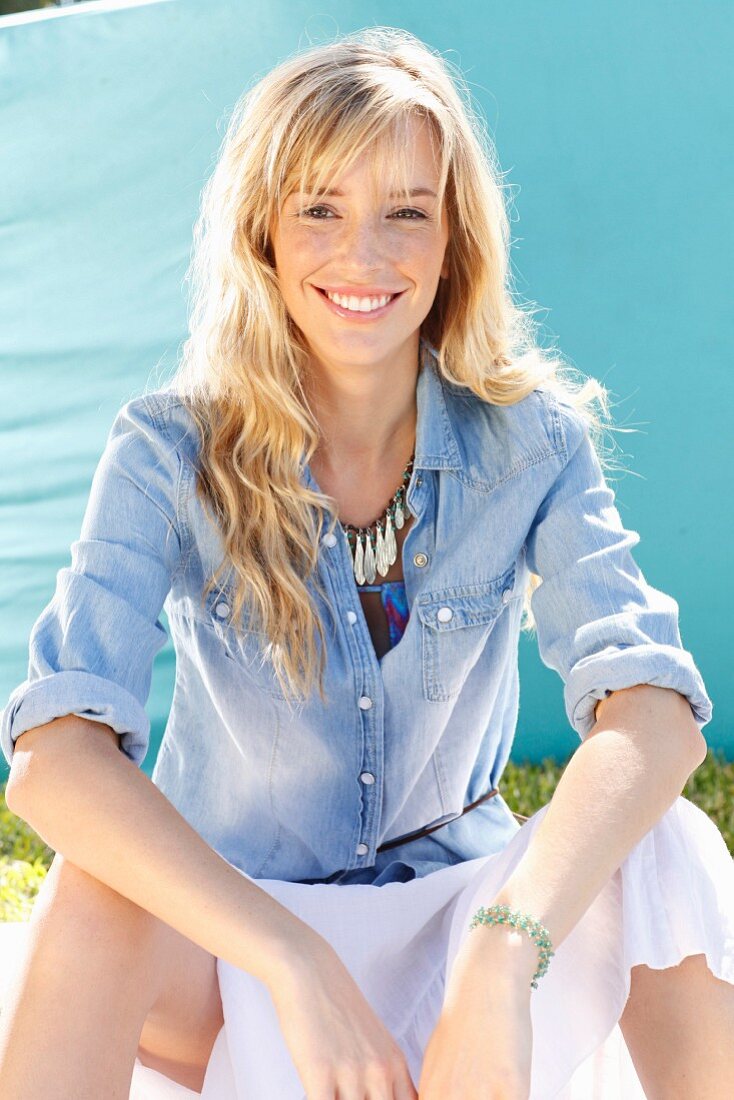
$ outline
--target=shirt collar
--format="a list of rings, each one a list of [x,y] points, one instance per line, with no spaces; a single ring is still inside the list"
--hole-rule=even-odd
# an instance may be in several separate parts
[[[417,412],[414,467],[426,469],[460,469],[463,465],[456,439],[447,408],[445,385],[438,371],[436,350],[425,338],[421,338],[421,368],[418,375],[416,392]]]

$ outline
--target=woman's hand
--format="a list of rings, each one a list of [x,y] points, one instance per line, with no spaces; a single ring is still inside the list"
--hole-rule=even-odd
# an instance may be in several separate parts
[[[403,1052],[367,1001],[359,987],[330,944],[315,933],[302,938],[277,977],[269,986],[283,1035],[304,1088],[306,1100],[404,1100],[417,1100],[418,1095],[409,1073]]]
[[[529,946],[523,946],[515,932],[511,947],[505,929],[486,927],[471,930],[457,955],[447,983],[442,1012],[425,1050],[419,1085],[419,1100],[529,1100],[532,1046],[532,1028],[530,1012],[530,982],[537,963],[537,948],[528,940]]]

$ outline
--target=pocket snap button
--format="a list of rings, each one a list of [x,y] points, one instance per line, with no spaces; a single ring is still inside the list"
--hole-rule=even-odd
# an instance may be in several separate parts
[[[437,612],[437,619],[441,622],[447,622],[451,620],[453,616],[453,610],[449,607],[440,607]]]
[[[501,599],[502,599],[502,603],[506,605],[509,602],[512,595],[512,589],[508,588],[503,591]]]
[[[413,560],[415,565],[420,568],[425,567],[428,562],[428,558],[426,554],[422,552],[417,552],[414,556]]]
[[[224,618],[228,616],[230,612],[229,604],[222,602],[216,605],[215,610],[216,615],[220,618]]]

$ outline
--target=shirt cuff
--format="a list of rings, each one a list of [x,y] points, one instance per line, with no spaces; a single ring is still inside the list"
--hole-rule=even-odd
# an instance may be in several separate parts
[[[622,647],[610,647],[579,660],[571,671],[564,689],[564,699],[568,720],[583,740],[591,731],[596,721],[594,712],[597,702],[614,691],[644,683],[675,690],[687,698],[699,729],[711,720],[713,705],[706,691],[702,677],[689,652],[674,646],[657,643]]]
[[[139,767],[145,758],[149,742],[150,720],[144,708],[132,694],[114,682],[83,671],[60,671],[30,683],[26,681],[14,690],[2,714],[0,725],[0,746],[8,763],[12,765],[15,741],[20,734],[32,728],[46,724],[56,718],[71,714],[108,725],[121,736],[121,750]]]

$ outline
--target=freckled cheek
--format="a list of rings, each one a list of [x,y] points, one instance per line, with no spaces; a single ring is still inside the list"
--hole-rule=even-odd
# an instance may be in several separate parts
[[[405,258],[411,270],[416,272],[417,280],[423,283],[430,281],[435,275],[436,279],[440,273],[444,257],[444,246],[434,240],[423,239],[422,241],[416,241]]]
[[[289,251],[289,267],[295,281],[299,281],[308,278],[328,261],[333,254],[333,248],[324,241],[315,241],[309,242],[295,241]]]

